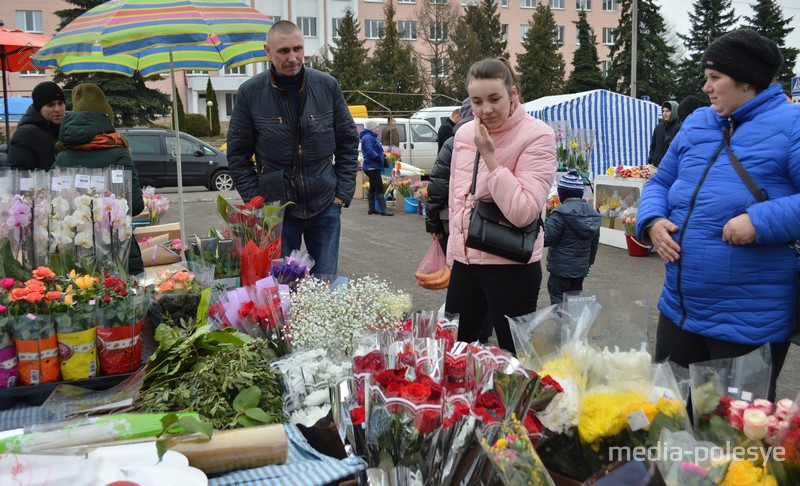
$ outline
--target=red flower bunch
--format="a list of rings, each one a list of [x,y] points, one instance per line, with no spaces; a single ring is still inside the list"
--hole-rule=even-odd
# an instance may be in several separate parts
[[[363,356],[355,356],[353,359],[353,374],[356,375],[366,373],[373,374],[385,370],[386,365],[384,353],[379,350],[374,350]]]
[[[100,301],[101,305],[109,305],[116,300],[122,300],[128,297],[130,286],[138,286],[138,281],[129,276],[123,279],[114,277],[106,272],[104,272],[101,282],[100,289]]]

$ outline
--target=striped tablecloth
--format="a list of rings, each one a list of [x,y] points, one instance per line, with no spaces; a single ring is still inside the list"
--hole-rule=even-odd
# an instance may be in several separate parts
[[[357,458],[350,458],[339,460],[323,455],[312,448],[297,428],[291,424],[284,424],[289,444],[287,461],[283,464],[234,471],[209,477],[209,486],[306,485],[322,485],[338,481],[366,468],[365,462]],[[0,431],[22,427],[27,424],[40,423],[47,420],[46,413],[40,407],[28,406],[20,406],[0,412]]]

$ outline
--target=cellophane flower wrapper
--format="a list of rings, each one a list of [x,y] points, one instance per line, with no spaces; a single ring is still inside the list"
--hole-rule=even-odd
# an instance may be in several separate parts
[[[27,385],[44,384],[59,381],[60,377],[60,366],[56,330],[50,315],[45,313],[26,313],[17,316],[14,322],[14,336],[18,360],[20,384]]]
[[[4,222],[5,230],[13,257],[27,270],[32,270],[34,261],[34,250],[33,227],[34,223],[33,206],[33,192],[35,176],[35,172],[27,171],[10,171],[11,187],[10,191],[11,197],[8,206],[8,215]]]
[[[19,372],[18,368],[17,353],[13,337],[13,329],[14,317],[7,310],[0,315],[0,388],[8,388],[12,387],[16,384]]]
[[[48,224],[51,237],[48,250],[50,255],[50,266],[58,275],[65,275],[74,268],[78,253],[75,244],[79,219],[74,218],[75,208],[74,202],[78,194],[74,187],[74,177],[69,171],[62,168],[53,168],[51,172],[51,198],[50,202],[51,210]]]
[[[345,445],[345,449],[349,456],[366,457],[365,418],[365,404],[359,402],[355,379],[352,375],[341,379],[331,384],[329,388],[331,408],[331,414],[338,431],[340,438]]]
[[[406,467],[424,482],[430,481],[433,476],[433,457],[442,423],[444,399],[441,386],[435,384],[427,376],[417,377],[413,382],[396,376],[384,387],[380,383],[381,374],[375,376],[367,391],[366,418],[366,426],[365,430],[367,458],[369,467],[387,471],[397,467]]]
[[[513,486],[524,484],[539,486],[556,486],[535,450],[524,428],[516,418],[512,417],[498,424],[486,425],[478,429],[478,436],[484,451],[505,486]]]
[[[103,203],[104,207],[104,214],[103,218],[104,228],[110,232],[111,248],[111,255],[115,266],[122,275],[127,275],[129,252],[133,235],[132,216],[132,172],[121,166],[111,166],[105,169],[105,186]]]
[[[210,297],[208,313],[206,317],[206,323],[210,326],[212,330],[223,329],[231,326],[231,325],[225,314],[225,307],[228,301],[228,292],[220,289],[212,288]]]
[[[61,366],[61,375],[63,380],[75,380],[95,377],[99,373],[96,342],[97,334],[97,307],[94,301],[86,302],[79,302],[74,303],[61,312],[51,314],[56,326]]]
[[[156,194],[154,186],[147,186],[142,189],[142,195],[145,206],[145,210],[149,216],[150,221],[150,225],[158,225],[169,208],[169,201],[168,197],[164,195]]]
[[[681,486],[685,485],[700,486],[713,486],[719,484],[724,477],[728,467],[725,450],[709,442],[699,441],[688,431],[671,431],[664,428],[660,434],[657,448],[658,454],[651,454],[654,462],[667,486]]]
[[[789,398],[777,401],[775,414],[780,421],[777,434],[772,442],[773,447],[781,447],[783,454],[777,458],[770,456],[770,470],[777,479],[779,485],[795,485],[800,484],[800,393],[793,402]]]
[[[48,173],[41,171],[36,171],[32,174],[33,186],[31,193],[32,209],[33,239],[32,237],[33,246],[30,250],[31,258],[31,267],[35,268],[49,265],[50,255],[49,251],[52,245],[51,240],[51,233],[49,229],[51,210],[50,197],[51,199],[50,182],[50,178]]]
[[[729,442],[736,443],[744,438],[743,433],[731,424],[730,401],[752,402],[756,399],[762,399],[767,397],[771,360],[769,345],[765,345],[747,354],[736,358],[721,359],[691,364],[689,367],[694,426],[697,438],[710,441],[725,448]]]
[[[225,317],[232,327],[240,331],[253,337],[266,338],[266,330],[262,323],[263,308],[256,306],[256,291],[255,287],[241,287],[227,292],[227,301],[224,305],[225,311]]]
[[[185,267],[180,264],[175,264],[157,272],[155,282],[155,296],[165,320],[176,325],[182,321],[188,321],[197,317],[203,290],[210,288],[214,273],[214,265],[199,261],[187,262]]]
[[[131,293],[124,299],[117,300],[108,305],[100,306],[98,310],[98,327],[97,332],[100,363],[102,374],[110,375],[134,372],[140,367],[142,350],[141,333],[144,325],[144,321],[150,301],[149,297],[140,288],[137,293]]]
[[[300,279],[304,278],[309,274],[315,263],[314,259],[305,251],[297,250],[292,250],[291,254],[287,257],[271,261],[271,266],[270,273],[277,283],[289,286],[291,290],[295,289]]]

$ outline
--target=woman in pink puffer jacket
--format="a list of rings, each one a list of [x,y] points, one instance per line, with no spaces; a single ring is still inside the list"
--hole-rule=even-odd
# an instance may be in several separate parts
[[[506,316],[514,317],[535,312],[542,278],[541,261],[543,244],[543,232],[539,233],[530,262],[522,264],[465,246],[473,202],[470,193],[476,149],[481,154],[474,200],[494,201],[510,222],[519,227],[527,226],[538,216],[544,216],[545,203],[555,175],[556,162],[554,133],[546,124],[528,115],[521,104],[516,76],[505,59],[486,59],[472,65],[467,78],[467,88],[475,116],[474,121],[467,123],[456,133],[451,168],[449,200],[450,236],[448,244],[447,259],[452,271],[446,301],[446,312],[460,314],[458,340],[468,342],[477,340],[487,311],[494,324],[500,348],[515,352],[514,346]]]

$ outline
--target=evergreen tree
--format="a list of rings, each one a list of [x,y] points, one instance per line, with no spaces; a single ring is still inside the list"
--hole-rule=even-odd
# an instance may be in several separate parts
[[[157,118],[170,111],[170,97],[156,89],[147,88],[145,82],[161,80],[160,76],[152,76],[145,80],[136,72],[132,78],[114,74],[101,73],[65,75],[59,70],[55,70],[54,81],[63,85],[66,92],[84,82],[91,82],[100,86],[118,118],[121,119],[120,126],[150,125]],[[69,3],[78,7],[54,12],[61,20],[59,30],[88,10],[102,4],[105,0],[65,0]],[[68,108],[71,108],[71,97],[68,97]]]
[[[218,100],[210,78],[209,76],[206,91],[206,101],[211,100],[213,104],[208,111],[211,118],[211,135],[220,135],[219,105]]]
[[[488,57],[485,52],[484,47],[476,34],[470,27],[462,16],[458,21],[451,35],[452,42],[449,54],[450,75],[447,84],[450,96],[456,99],[462,100],[467,97],[466,84],[466,80],[469,69],[474,62]]]
[[[173,88],[173,95],[177,101],[177,118],[182,131],[185,129],[181,127],[186,127],[186,113],[185,113],[181,98],[177,92],[177,88]],[[172,104],[170,99],[169,106],[169,112],[173,114],[170,118],[171,122],[171,127],[174,131],[175,125],[174,121],[176,118],[172,110]]]
[[[449,87],[450,69],[448,56],[452,46],[452,36],[448,35],[448,29],[457,24],[460,14],[459,7],[456,2],[444,3],[436,1],[421,1],[417,14],[417,25],[416,38],[421,41],[423,47],[415,53],[420,61],[420,71],[427,79],[425,85],[431,89],[431,100],[433,105],[450,105],[454,102],[449,98],[451,94]]]
[[[522,43],[525,52],[517,55],[517,70],[519,75],[521,93],[525,100],[532,100],[561,93],[565,74],[563,57],[559,51],[560,45],[553,42],[553,33],[556,27],[555,19],[549,6],[539,3],[536,8],[529,22],[529,26]]]
[[[316,57],[316,61],[313,66],[316,70],[329,74],[330,74],[332,68],[331,53],[329,46],[326,43],[320,50]]]
[[[637,96],[648,95],[654,101],[662,103],[673,98],[675,91],[675,77],[676,65],[673,57],[675,50],[667,41],[669,35],[659,7],[651,0],[638,0],[638,13]],[[611,90],[630,95],[631,50],[631,0],[624,0],[621,6],[621,19],[615,31],[615,44],[610,48],[611,66],[607,74],[607,82]]]
[[[344,92],[359,90],[363,90],[369,75],[366,62],[368,53],[368,49],[364,47],[364,41],[359,39],[360,27],[352,9],[348,6],[345,10],[345,14],[339,26],[338,37],[334,39],[335,45],[330,47],[331,57],[329,74],[338,80]],[[344,93],[351,104],[365,104],[367,98],[349,93]]]
[[[375,92],[372,97],[384,107],[393,112],[404,112],[411,113],[415,111],[421,106],[423,89],[422,82],[417,67],[412,60],[412,51],[409,45],[401,45],[395,19],[395,10],[392,4],[387,4],[384,9],[385,15],[385,23],[384,36],[376,44],[370,66],[371,74],[370,91]],[[382,111],[384,108],[368,102],[369,110]]]
[[[794,70],[799,50],[793,47],[787,47],[785,43],[786,37],[793,32],[794,28],[789,26],[794,17],[783,18],[782,10],[775,0],[757,0],[756,4],[751,6],[756,14],[752,17],[745,17],[747,27],[774,41],[780,49],[783,59],[783,63],[778,74],[778,81],[783,84],[784,92],[791,93],[791,79],[794,74]]]
[[[586,11],[582,9],[579,13],[579,19],[576,23],[578,34],[578,38],[580,45],[574,54],[572,63],[573,69],[570,75],[565,89],[567,93],[574,93],[603,88],[604,79],[600,69],[595,36],[591,30],[587,20]]]
[[[508,54],[506,51],[507,41],[502,39],[502,25],[500,19],[499,6],[497,0],[481,0],[478,5],[471,5],[467,6],[464,17],[467,24],[476,35],[482,46],[483,54],[481,57],[473,59],[474,62],[487,58],[494,58],[502,56],[508,58]]]
[[[702,101],[708,98],[702,91],[705,80],[704,73],[700,66],[700,60],[707,47],[713,40],[734,29],[737,22],[730,0],[696,0],[693,4],[693,11],[689,13],[691,27],[688,35],[679,35],[687,47],[688,55],[679,65],[677,75],[678,80],[675,99],[681,100],[688,95],[698,96]]]

